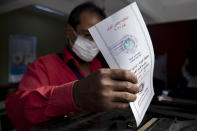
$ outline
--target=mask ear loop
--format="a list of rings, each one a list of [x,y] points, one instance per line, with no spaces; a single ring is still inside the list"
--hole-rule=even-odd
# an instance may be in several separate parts
[[[68,41],[71,46],[73,46],[78,36],[78,35],[75,30],[74,30],[72,26],[71,27],[72,33],[75,35],[76,39],[72,42],[71,38],[70,40],[69,38],[69,41]]]
[[[72,31],[76,37],[78,36],[77,32],[73,29],[73,27],[71,27],[72,29]]]

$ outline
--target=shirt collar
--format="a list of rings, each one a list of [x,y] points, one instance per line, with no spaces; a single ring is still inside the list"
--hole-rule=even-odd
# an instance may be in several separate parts
[[[73,62],[76,63],[74,64],[78,66],[78,63],[75,57],[73,56],[72,56],[71,52],[66,48],[68,47],[64,47],[64,49],[62,53],[64,58],[64,63],[68,64],[67,63],[71,60],[73,60]],[[101,65],[100,61],[96,58],[95,58],[91,61],[90,65],[91,71],[95,71],[97,69],[101,68],[102,65]]]
[[[71,60],[76,61],[76,58],[73,56],[72,56],[71,52],[66,48],[68,47],[64,47],[64,49],[62,53],[64,58],[64,62],[67,63],[69,63],[67,62]],[[94,63],[95,60],[98,61],[95,57],[90,63],[94,62],[92,63]]]
[[[64,49],[62,53],[64,58],[64,62],[66,63],[71,60],[75,60],[75,59],[67,48],[68,47],[64,47]]]

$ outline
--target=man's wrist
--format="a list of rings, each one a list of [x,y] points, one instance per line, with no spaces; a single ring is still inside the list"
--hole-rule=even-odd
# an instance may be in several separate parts
[[[81,107],[79,103],[77,95],[78,89],[79,86],[77,85],[79,85],[78,82],[79,81],[76,81],[73,86],[73,97],[75,105],[79,108]]]

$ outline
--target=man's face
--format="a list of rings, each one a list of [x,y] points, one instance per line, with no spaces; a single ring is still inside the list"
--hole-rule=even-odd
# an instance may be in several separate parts
[[[94,25],[101,21],[103,19],[98,13],[94,12],[83,12],[82,14],[81,12],[80,19],[80,23],[81,24],[77,25],[76,30],[77,34],[83,37],[92,41],[93,41],[93,39],[90,34],[88,30],[88,28],[89,28]]]

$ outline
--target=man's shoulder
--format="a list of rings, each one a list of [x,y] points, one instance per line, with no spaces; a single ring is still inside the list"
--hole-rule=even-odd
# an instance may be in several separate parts
[[[52,59],[56,59],[57,58],[57,54],[53,53],[55,54],[49,54],[42,56],[38,57],[37,60],[44,60],[44,61]]]
[[[58,62],[58,60],[57,62],[58,58],[57,54],[47,54],[49,55],[42,56],[37,58],[32,64],[36,65],[38,64],[41,65],[39,64],[46,65]]]

